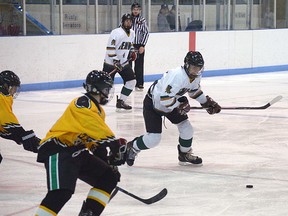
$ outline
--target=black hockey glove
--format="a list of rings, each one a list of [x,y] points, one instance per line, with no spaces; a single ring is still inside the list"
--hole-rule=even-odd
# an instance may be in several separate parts
[[[201,104],[202,107],[206,109],[207,112],[211,115],[217,113],[219,113],[221,110],[221,106],[210,97],[207,94],[206,99],[207,97],[207,102],[203,104]]]
[[[136,51],[132,49],[132,50],[129,51],[128,58],[130,61],[135,61],[137,58],[137,52],[134,52]]]
[[[92,151],[95,156],[100,158],[101,159],[105,162],[108,163],[108,157],[107,155],[108,153],[105,145],[105,148],[104,146],[100,146],[98,147],[97,147]]]
[[[115,177],[118,183],[119,182],[120,182],[121,175],[119,171],[117,166],[111,165],[110,166],[115,175]]]
[[[125,164],[126,159],[127,147],[127,140],[123,138],[120,138],[112,142],[110,142],[109,146],[110,150],[109,155],[109,164],[112,165],[117,166]]]
[[[178,100],[180,103],[178,107],[179,112],[182,116],[183,115],[187,114],[190,110],[190,105],[188,100],[186,96],[181,96],[183,97],[178,98]]]
[[[115,69],[119,72],[123,70],[123,68],[121,64],[120,65],[120,60],[113,60],[114,66]]]
[[[38,151],[38,147],[41,140],[37,137],[35,135],[33,130],[28,130],[30,131],[25,131],[22,135],[22,141],[21,141],[25,150],[34,152],[35,153],[39,152]]]

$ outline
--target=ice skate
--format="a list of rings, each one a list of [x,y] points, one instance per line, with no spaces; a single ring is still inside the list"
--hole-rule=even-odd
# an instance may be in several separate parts
[[[96,214],[94,214],[91,210],[86,208],[86,203],[87,202],[83,201],[83,204],[80,212],[78,216],[96,216]]]
[[[119,97],[117,96],[116,111],[119,112],[127,112],[132,111],[132,107],[124,102],[123,100],[117,98]]]
[[[126,162],[128,166],[133,166],[135,159],[137,156],[137,155],[140,151],[141,150],[136,150],[133,146],[133,144],[134,140],[127,143],[127,151]]]
[[[192,164],[193,165],[200,166],[204,165],[202,163],[202,159],[200,157],[196,156],[193,155],[192,150],[191,148],[188,152],[184,152],[186,153],[180,151],[180,145],[178,145],[178,155],[179,165],[185,166],[186,165]]]

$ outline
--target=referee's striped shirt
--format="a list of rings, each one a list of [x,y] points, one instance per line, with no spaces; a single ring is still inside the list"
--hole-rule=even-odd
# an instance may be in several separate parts
[[[145,19],[145,18],[139,15],[140,16],[132,16],[133,18],[132,24],[132,28],[135,32],[135,37],[134,44],[142,45],[145,46],[148,40],[149,36],[149,32],[146,20]]]

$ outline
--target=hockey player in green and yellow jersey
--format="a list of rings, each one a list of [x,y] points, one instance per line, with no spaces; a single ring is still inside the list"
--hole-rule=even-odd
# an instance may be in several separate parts
[[[19,92],[20,84],[20,80],[18,76],[14,72],[7,70],[0,72],[0,136],[5,139],[13,140],[19,145],[23,144],[24,149],[33,152],[37,153],[37,148],[39,144],[40,139],[36,137],[33,130],[25,131],[19,122],[12,109],[13,99],[16,98]],[[0,163],[2,158],[0,153]]]
[[[113,80],[106,72],[94,70],[87,75],[86,81],[83,85],[87,93],[84,95],[73,100],[62,115],[49,131],[46,136],[41,142],[39,149],[37,161],[45,164],[47,178],[48,192],[46,196],[42,201],[36,213],[37,216],[51,216],[57,215],[60,210],[71,197],[75,190],[77,178],[83,181],[92,187],[89,192],[87,198],[84,202],[79,216],[89,215],[93,216],[101,214],[110,198],[110,195],[120,179],[120,173],[111,165],[120,165],[125,163],[124,154],[126,150],[126,140],[122,138],[116,139],[114,134],[105,122],[105,113],[101,105],[105,105],[110,99],[110,91],[113,84]],[[108,155],[107,147],[110,151]]]

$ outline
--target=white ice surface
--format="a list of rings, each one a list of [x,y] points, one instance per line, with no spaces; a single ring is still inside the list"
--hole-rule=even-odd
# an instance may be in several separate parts
[[[161,144],[155,148],[141,152],[137,158],[133,167],[121,166],[120,170],[122,177],[119,186],[143,198],[149,198],[164,188],[168,188],[168,194],[163,200],[151,205],[146,205],[120,192],[115,197],[108,205],[102,215],[111,216],[142,216],[159,215],[172,216],[178,215],[186,216],[288,216],[288,105],[288,72],[270,73],[206,78],[202,78],[202,90],[223,106],[257,106],[265,104],[278,95],[282,95],[283,99],[266,110],[223,110],[220,114],[211,116],[203,110],[192,110],[189,114],[189,118],[194,128],[194,138],[193,145],[194,153],[202,157],[204,166],[200,167],[183,167],[178,165],[177,152],[178,131],[176,127],[166,120],[167,129],[163,128]],[[13,142],[0,138],[1,153],[4,158],[0,166],[0,216],[32,216],[39,204],[46,194],[46,177],[43,165],[36,162],[36,154],[28,152]],[[65,109],[69,102],[83,93],[83,88],[28,92],[22,92],[14,102],[14,111],[25,130],[33,129],[39,137],[43,137]],[[145,83],[145,92],[133,92],[128,102],[132,104],[134,108],[132,113],[115,113],[115,98],[106,106],[107,122],[118,137],[124,137],[129,140],[145,133],[144,122],[142,116],[142,100],[150,83]],[[78,180],[76,192],[58,215],[62,216],[77,216],[90,187]],[[193,106],[199,106],[197,102],[191,99],[189,103]],[[120,92],[121,85],[115,85],[116,93]],[[246,184],[251,184],[255,187],[251,189],[245,188]]]

